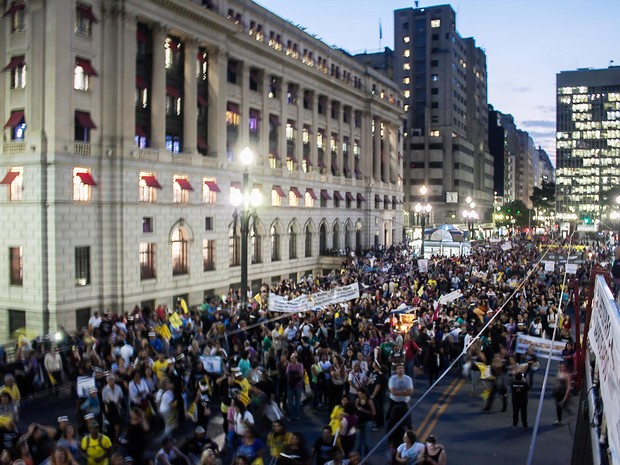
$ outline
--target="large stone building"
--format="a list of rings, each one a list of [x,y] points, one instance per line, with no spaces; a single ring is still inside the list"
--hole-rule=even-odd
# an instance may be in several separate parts
[[[84,325],[93,310],[129,311],[135,304],[172,304],[181,295],[191,304],[201,303],[205,295],[223,292],[240,281],[240,232],[230,200],[240,192],[242,180],[241,150],[248,145],[256,155],[249,169],[249,188],[265,200],[249,230],[249,283],[256,289],[260,282],[299,277],[334,265],[333,253],[401,242],[402,228],[402,162],[401,145],[402,103],[399,88],[383,75],[318,40],[249,0],[4,0],[4,17],[0,24],[0,45],[5,65],[0,87],[0,108],[6,121],[0,161],[3,188],[0,192],[1,235],[5,252],[0,255],[0,340],[24,325],[37,334],[53,331],[61,324],[70,330]]]
[[[480,224],[492,229],[493,185],[493,160],[488,151],[488,115],[486,57],[484,52],[476,46],[473,38],[462,38],[456,30],[456,14],[449,4],[424,8],[407,8],[394,11],[395,48],[394,53],[394,80],[402,87],[406,117],[405,140],[405,209],[412,224],[419,224],[414,211],[415,204],[428,200],[432,206],[431,223],[463,223],[461,213],[467,206],[465,199],[470,196],[475,202]],[[428,188],[428,196],[421,196],[420,189],[423,184]]]
[[[616,66],[605,69],[581,69],[573,71],[563,71],[557,75],[557,111],[556,170],[556,204],[557,216],[564,232],[570,223],[584,223],[591,226],[599,222],[609,226],[612,213],[619,207],[615,201],[620,183],[620,67]]]

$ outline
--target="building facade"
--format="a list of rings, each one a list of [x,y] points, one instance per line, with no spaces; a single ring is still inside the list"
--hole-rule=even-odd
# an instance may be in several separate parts
[[[573,71],[563,71],[557,75],[556,206],[559,223],[575,223],[591,225],[598,223],[609,224],[612,212],[619,207],[614,200],[618,196],[617,187],[620,182],[620,67],[616,66],[605,69],[580,69]]]
[[[475,201],[479,223],[492,228],[493,189],[493,159],[488,150],[488,116],[486,60],[485,53],[475,45],[474,39],[461,37],[456,29],[456,14],[448,4],[426,8],[410,8],[395,10],[394,15],[395,24],[394,79],[402,88],[405,113],[405,210],[413,224],[419,224],[414,208],[417,203],[428,201],[432,207],[430,223],[463,223],[462,211],[469,208],[465,200],[469,196]],[[422,185],[428,186],[428,195],[422,196],[419,190]]]
[[[22,326],[40,335],[62,326],[69,330],[83,326],[93,310],[129,311],[136,305],[172,304],[180,295],[191,305],[201,303],[206,295],[225,293],[240,281],[240,225],[230,200],[240,193],[244,169],[239,154],[248,145],[256,157],[248,169],[249,189],[263,196],[249,231],[249,282],[255,290],[260,283],[298,277],[328,268],[329,256],[402,241],[402,103],[399,88],[381,74],[334,49],[249,0],[20,0],[5,1],[0,40],[6,64],[0,86],[0,107],[6,122],[0,162],[3,173],[0,208],[3,241],[8,253],[0,254],[0,340]]]

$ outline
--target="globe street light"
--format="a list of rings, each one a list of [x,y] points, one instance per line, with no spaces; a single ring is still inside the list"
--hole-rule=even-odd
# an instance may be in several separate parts
[[[421,255],[424,259],[425,247],[425,231],[426,221],[430,214],[432,210],[432,206],[428,202],[426,197],[428,190],[426,186],[422,185],[420,189],[420,193],[423,198],[423,204],[420,203],[416,204],[415,209],[416,212],[421,221],[421,227],[422,231],[421,240]]]
[[[466,199],[469,209],[465,209],[463,212],[463,216],[468,227],[470,233],[471,239],[473,239],[474,231],[474,226],[479,217],[478,213],[474,209],[476,205],[469,195]]]
[[[233,231],[236,231],[237,220],[240,220],[241,248],[241,299],[242,309],[246,311],[247,302],[248,280],[248,240],[250,220],[251,218],[256,225],[257,217],[256,209],[262,202],[262,194],[259,188],[255,188],[250,191],[248,166],[254,161],[254,153],[247,147],[240,152],[240,159],[244,167],[243,175],[242,190],[234,190],[231,194],[230,200],[235,209],[233,213],[234,223]],[[236,211],[239,207],[241,212]]]

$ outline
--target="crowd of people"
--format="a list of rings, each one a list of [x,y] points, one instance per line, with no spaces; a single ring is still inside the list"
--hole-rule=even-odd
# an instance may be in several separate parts
[[[543,253],[534,242],[514,240],[508,251],[497,243],[483,243],[465,257],[432,257],[425,273],[418,270],[418,257],[405,245],[346,257],[339,269],[323,276],[306,276],[298,281],[284,280],[276,285],[263,285],[247,307],[240,306],[240,295],[232,290],[226,297],[206,299],[203,305],[190,309],[180,300],[175,307],[137,308],[122,315],[94,312],[88,326],[75,335],[62,331],[55,341],[20,339],[13,362],[3,364],[5,384],[0,390],[1,465],[19,464],[32,465],[102,465],[126,463],[166,465],[261,465],[357,464],[369,453],[369,431],[388,432],[392,464],[446,464],[447,451],[432,435],[418,442],[409,411],[415,386],[423,379],[431,385],[450,363],[459,358],[459,369],[472,380],[472,391],[481,379],[488,383],[483,410],[490,411],[495,397],[501,397],[504,411],[510,386],[513,393],[514,427],[521,412],[524,428],[528,421],[523,409],[538,363],[534,353],[516,354],[515,343],[517,334],[571,340],[571,320],[559,310],[560,300],[567,297],[560,268],[548,273],[540,268],[528,275]],[[40,388],[57,397],[69,385],[77,409],[58,418],[56,426],[30,424],[24,432],[19,420],[21,400]],[[291,298],[357,282],[360,290],[360,298],[297,314],[276,313],[269,310],[269,293]],[[568,343],[557,390],[558,422],[571,388],[572,348]],[[297,426],[310,411],[326,420],[322,433],[310,446]],[[577,280],[585,283],[592,262],[608,260],[610,251],[594,243],[578,271]],[[445,305],[437,305],[439,297],[460,289],[463,296]],[[403,308],[415,316],[410,326],[401,321]],[[186,431],[190,423],[193,434],[181,439],[175,431]],[[223,439],[218,445],[214,439],[220,432]]]

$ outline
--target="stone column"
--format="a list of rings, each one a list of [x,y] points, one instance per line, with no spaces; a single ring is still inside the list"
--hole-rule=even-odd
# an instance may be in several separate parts
[[[241,76],[241,92],[240,115],[240,120],[238,144],[238,152],[239,152],[249,145],[249,107],[250,109],[249,96],[250,91],[249,88],[249,74],[250,68],[245,62],[239,62],[239,67],[238,72]]]
[[[374,135],[373,172],[373,176],[376,181],[381,181],[381,165],[382,161],[381,152],[381,120],[377,117],[372,117],[374,120],[374,126],[375,130]]]
[[[391,133],[391,125],[387,121],[383,121],[383,142],[382,165],[382,171],[383,175],[382,178],[385,183],[390,183],[390,169],[391,147],[390,141]]]
[[[165,52],[164,45],[167,33],[167,29],[157,24],[153,29],[153,50],[151,100],[151,146],[160,149],[165,149],[166,111],[166,81]]]
[[[185,49],[184,62],[184,91],[183,114],[183,152],[192,154],[197,152],[197,89],[196,66],[198,43],[196,39],[189,39],[184,42]]]
[[[226,110],[226,78],[227,56],[225,51],[215,47],[207,47],[209,60],[208,67],[208,100],[209,104],[208,121],[208,134],[209,156],[214,156],[223,161],[227,159],[226,154],[226,122],[224,117]]]

